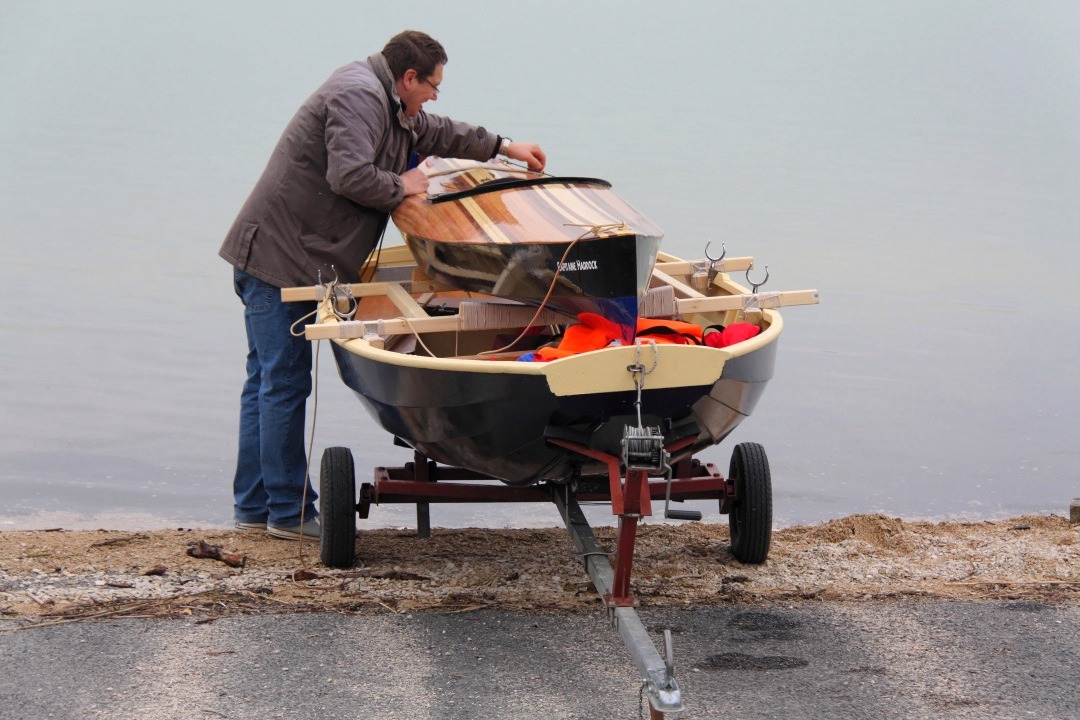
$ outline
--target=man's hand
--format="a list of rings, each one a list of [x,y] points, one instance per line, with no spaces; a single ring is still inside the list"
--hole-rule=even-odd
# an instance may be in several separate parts
[[[407,171],[400,176],[402,180],[405,196],[422,194],[426,193],[429,185],[429,180],[423,171],[419,168],[414,168]]]
[[[512,142],[506,148],[505,156],[528,164],[529,169],[538,172],[543,170],[546,165],[546,156],[540,147],[534,143]]]

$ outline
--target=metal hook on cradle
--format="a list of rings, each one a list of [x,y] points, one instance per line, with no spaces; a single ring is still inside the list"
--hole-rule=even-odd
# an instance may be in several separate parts
[[[765,285],[769,278],[769,270],[767,264],[765,267],[765,277],[759,282],[754,282],[750,277],[750,272],[754,267],[752,262],[745,272],[746,281],[751,285],[752,290],[752,294],[757,294],[759,288]]]
[[[707,287],[711,287],[715,278],[719,273],[722,266],[722,262],[726,255],[726,243],[722,243],[722,251],[720,256],[716,258],[712,257],[708,251],[712,241],[707,241],[705,249],[705,255],[709,262],[707,278]]]
[[[748,283],[751,287],[751,294],[744,296],[742,316],[745,321],[751,321],[751,314],[757,319],[756,323],[760,326],[762,322],[762,311],[759,304],[758,292],[759,288],[766,284],[769,278],[769,273],[768,266],[765,266],[765,276],[759,283],[750,278],[750,271],[754,268],[752,262],[745,272],[745,276]]]
[[[359,301],[353,294],[351,288],[347,285],[339,285],[339,277],[335,266],[331,265],[334,274],[334,278],[328,285],[329,294],[331,295],[331,306],[335,315],[341,320],[346,321],[352,321],[358,310]],[[339,310],[339,304],[344,301],[347,309]]]
[[[719,257],[715,258],[710,255],[708,251],[712,241],[707,241],[705,249],[705,257],[713,263],[717,263],[723,260],[726,255],[726,243],[722,243],[722,252]]]
[[[334,313],[338,318],[345,321],[349,321],[353,320],[358,310],[359,301],[353,294],[349,286],[333,286],[333,300],[332,305]],[[346,310],[342,311],[338,306],[341,301],[346,301]]]

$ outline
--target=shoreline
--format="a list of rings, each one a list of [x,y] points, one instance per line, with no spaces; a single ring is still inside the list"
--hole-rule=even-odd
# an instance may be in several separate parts
[[[142,512],[122,512],[87,515],[66,511],[42,511],[30,514],[0,515],[0,534],[19,532],[96,532],[105,530],[117,532],[140,533],[177,530],[205,532],[228,531],[233,529],[233,522],[216,519],[178,518]],[[953,512],[934,515],[898,515],[883,509],[875,509],[821,518],[773,517],[773,533],[800,527],[816,527],[828,522],[856,516],[884,516],[912,523],[942,524],[946,523],[973,524],[984,522],[1003,522],[1028,516],[1059,517],[1061,513],[1041,508],[1037,510],[987,513],[975,512],[969,514]],[[441,525],[433,517],[433,529],[450,531],[488,529],[499,530],[534,530],[563,529],[557,510],[549,505],[551,512],[511,519],[502,523],[487,523],[485,517],[459,522],[452,518],[440,517]],[[382,511],[395,506],[380,506],[380,516],[357,521],[358,532],[375,530],[390,531],[409,531],[415,529],[416,516],[412,506],[400,505],[407,511],[395,516]],[[590,513],[589,520],[592,527],[616,526],[617,517],[606,512],[598,516]],[[705,516],[701,522],[727,526],[728,515],[703,511]],[[645,522],[681,526],[686,522],[664,520],[653,516]],[[702,509],[699,505],[688,503],[687,508]],[[1066,518],[1071,508],[1066,507],[1064,511]],[[583,508],[588,512],[593,506],[587,505]]]
[[[199,617],[206,620],[243,613],[298,612],[405,613],[429,611],[458,612],[486,609],[544,613],[593,612],[601,606],[563,529],[435,529],[430,540],[420,540],[412,529],[358,530],[357,565],[341,571],[320,564],[317,543],[299,543],[272,539],[260,531],[221,530],[97,531],[56,530],[0,531],[0,617],[25,628],[39,623],[111,617]],[[906,521],[881,515],[854,515],[819,524],[776,529],[768,561],[760,566],[743,565],[730,556],[726,524],[643,525],[639,535],[632,586],[643,608],[683,608],[692,606],[789,601],[936,598],[971,600],[1080,600],[1080,527],[1057,515],[1026,515],[1004,520],[967,522]],[[188,544],[199,540],[245,556],[242,568],[187,555]],[[607,549],[613,550],[614,528],[598,526],[595,533]]]

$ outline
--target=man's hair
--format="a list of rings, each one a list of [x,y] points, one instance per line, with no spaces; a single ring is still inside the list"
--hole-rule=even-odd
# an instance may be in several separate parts
[[[383,49],[382,53],[387,61],[395,80],[400,80],[408,69],[414,69],[422,80],[433,74],[437,65],[446,63],[448,59],[443,46],[437,41],[421,31],[406,30],[393,37]]]

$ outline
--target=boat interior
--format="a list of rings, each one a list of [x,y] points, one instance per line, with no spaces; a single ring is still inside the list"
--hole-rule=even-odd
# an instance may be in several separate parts
[[[324,304],[317,324],[307,326],[308,339],[363,338],[374,347],[399,353],[442,358],[516,360],[538,348],[557,344],[568,326],[578,323],[578,319],[547,309],[465,291],[432,280],[419,269],[406,246],[381,249],[359,273],[366,283],[329,285],[336,302]],[[765,332],[776,318],[768,309],[789,305],[817,304],[816,290],[761,293],[759,289],[767,279],[767,267],[760,283],[750,278],[754,258],[742,257],[686,261],[661,252],[654,267],[650,288],[639,310],[642,318],[675,318],[697,325],[706,331],[736,323],[751,323]],[[326,288],[293,288],[283,291],[284,300],[323,300]],[[750,290],[731,280],[730,272],[745,271]]]

